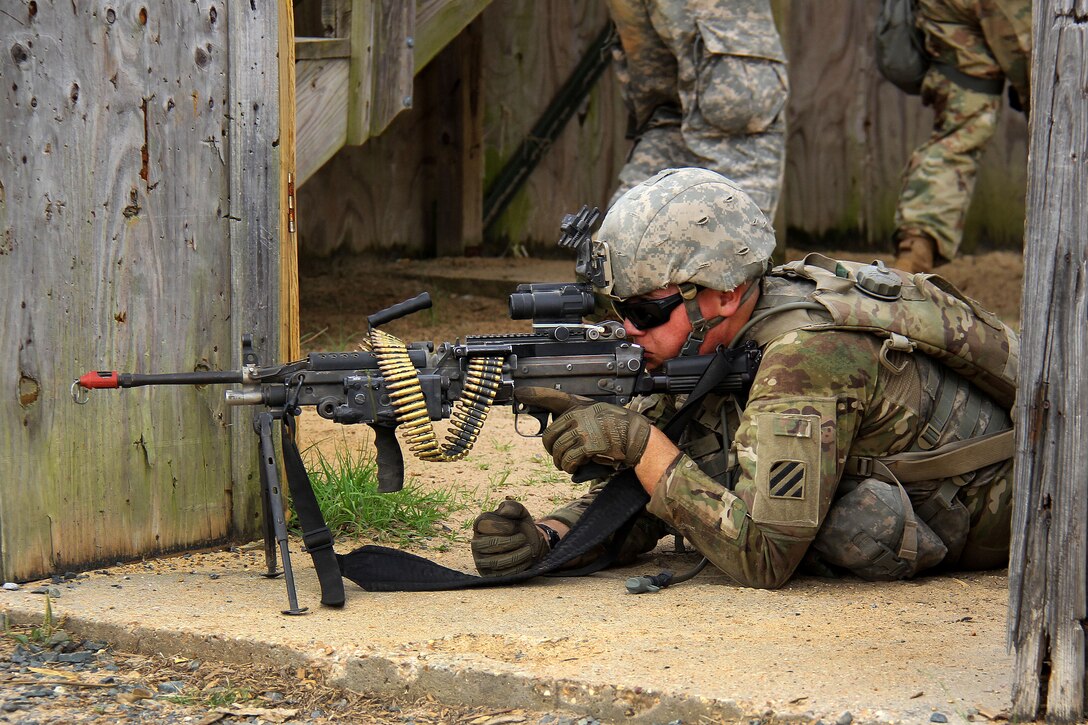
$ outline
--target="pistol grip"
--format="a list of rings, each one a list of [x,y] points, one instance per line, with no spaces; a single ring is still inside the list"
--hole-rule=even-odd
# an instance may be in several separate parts
[[[395,435],[395,428],[383,425],[370,424],[375,434],[375,443],[377,454],[378,491],[382,493],[389,493],[401,490],[404,484],[404,465],[403,456],[398,442]]]

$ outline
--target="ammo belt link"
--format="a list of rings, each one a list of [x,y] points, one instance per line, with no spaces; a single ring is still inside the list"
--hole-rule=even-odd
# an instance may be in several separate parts
[[[439,444],[429,416],[416,369],[410,359],[404,343],[397,338],[379,329],[372,329],[370,333],[370,348],[384,377],[392,408],[411,451],[421,460],[444,462],[460,460],[468,454],[478,437],[501,383],[502,358],[482,357],[472,358],[468,364],[462,393],[451,416],[451,423],[445,439],[450,445]]]

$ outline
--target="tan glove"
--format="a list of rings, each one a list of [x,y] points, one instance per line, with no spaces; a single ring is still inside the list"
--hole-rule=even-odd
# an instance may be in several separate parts
[[[549,550],[546,536],[535,524],[532,516],[522,504],[512,499],[507,499],[500,503],[496,510],[479,515],[474,522],[471,549],[476,567],[480,574],[486,577],[513,574],[528,569],[545,557]]]
[[[651,432],[652,425],[647,418],[629,409],[606,403],[589,403],[589,399],[546,388],[524,388],[516,391],[515,396],[518,402],[546,409],[558,416],[544,431],[542,441],[557,467],[571,474],[590,461],[615,468],[632,467],[637,464],[646,448]]]

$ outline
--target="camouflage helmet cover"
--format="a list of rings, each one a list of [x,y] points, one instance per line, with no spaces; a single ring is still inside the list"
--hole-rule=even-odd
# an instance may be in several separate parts
[[[770,223],[748,195],[729,179],[706,169],[684,168],[664,170],[628,191],[608,211],[596,236],[596,244],[610,259],[611,284],[601,291],[616,299],[625,299],[673,284],[689,283],[726,291],[761,275],[766,270],[777,241]]]

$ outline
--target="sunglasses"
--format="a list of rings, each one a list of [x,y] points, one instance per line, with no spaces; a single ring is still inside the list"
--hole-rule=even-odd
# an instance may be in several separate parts
[[[618,301],[613,303],[617,313],[622,319],[626,319],[642,332],[664,324],[670,319],[672,311],[684,301],[680,292],[667,297],[658,299],[627,301]]]

